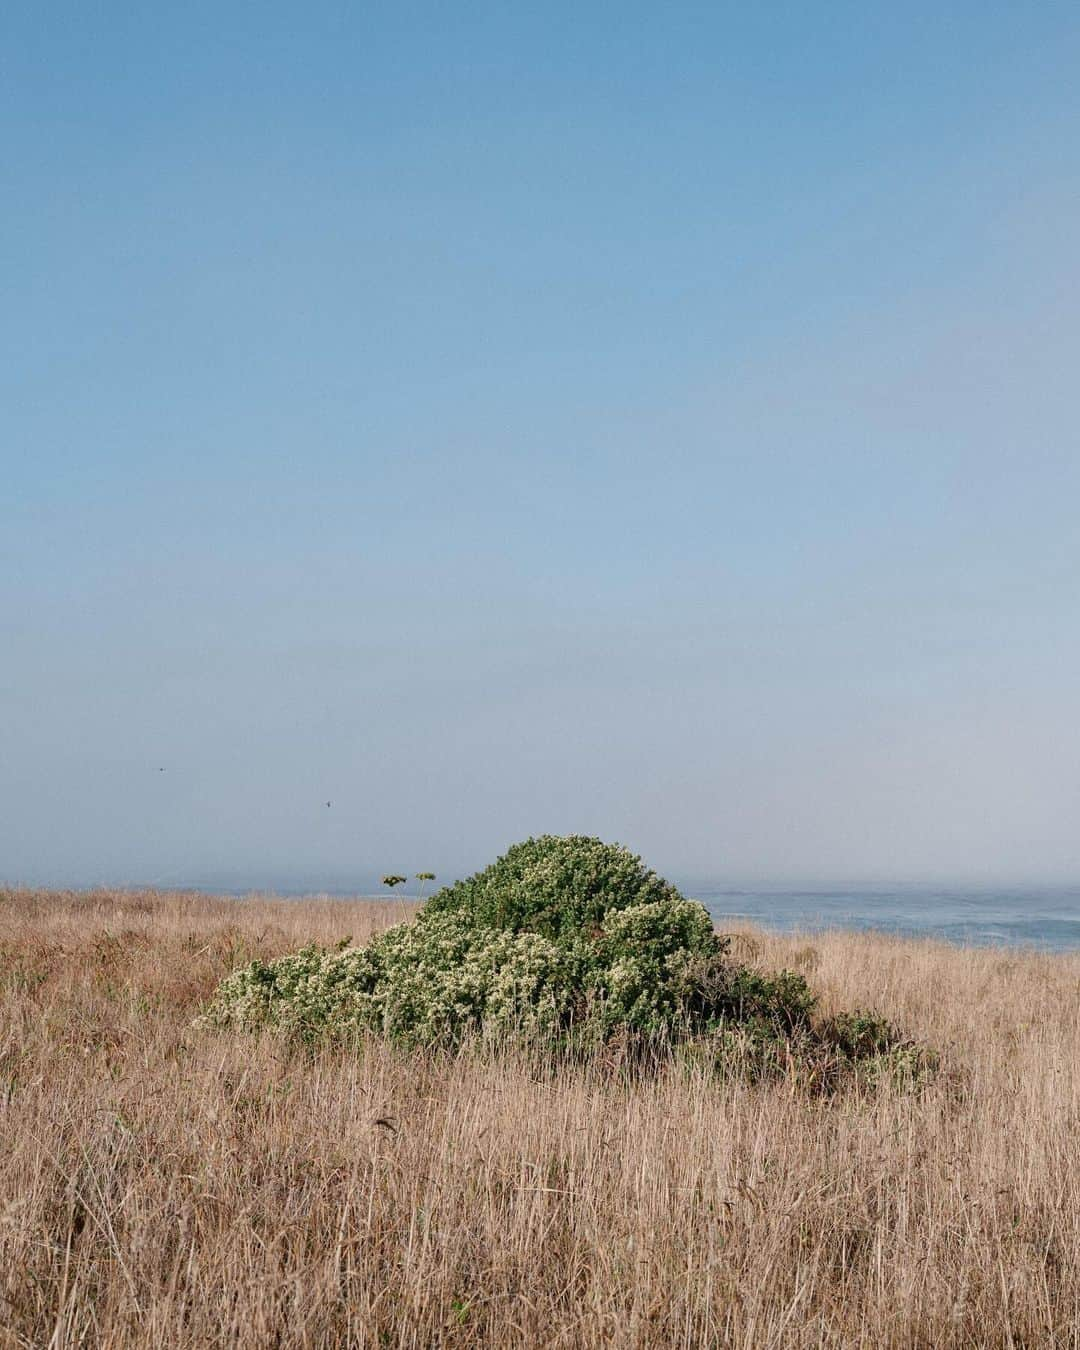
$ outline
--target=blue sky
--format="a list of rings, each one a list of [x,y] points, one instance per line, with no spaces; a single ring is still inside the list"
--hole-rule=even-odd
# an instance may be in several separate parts
[[[32,881],[223,880],[331,885],[388,869],[470,869],[528,833],[579,831],[625,840],[669,873],[717,878],[1080,879],[1080,446],[1077,435],[1080,16],[1073,5],[282,5],[12,5],[1,23],[0,403],[0,879]]]

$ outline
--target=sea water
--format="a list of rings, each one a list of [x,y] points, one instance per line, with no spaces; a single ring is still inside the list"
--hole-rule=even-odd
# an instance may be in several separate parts
[[[972,889],[907,886],[898,888],[809,886],[795,889],[758,885],[744,887],[697,882],[684,885],[684,893],[704,902],[720,928],[726,922],[745,920],[776,931],[819,931],[832,928],[880,931],[899,935],[930,937],[960,944],[1024,946],[1053,951],[1080,950],[1080,886]]]

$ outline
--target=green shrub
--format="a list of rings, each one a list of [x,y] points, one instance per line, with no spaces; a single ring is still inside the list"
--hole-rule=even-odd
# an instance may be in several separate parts
[[[584,836],[543,836],[516,844],[486,869],[437,893],[427,902],[425,913],[455,913],[464,915],[474,924],[486,927],[533,932],[555,939],[594,932],[610,912],[645,904],[678,902],[683,899],[676,888],[653,873],[629,849]]]
[[[870,1086],[889,1081],[904,1088],[913,1089],[921,1087],[932,1077],[938,1066],[938,1058],[933,1051],[904,1037],[892,1023],[875,1013],[864,1010],[837,1013],[814,1029],[825,1058],[831,1056],[834,1076],[843,1076],[851,1070],[860,1081]]]
[[[824,1021],[819,1029],[822,1040],[835,1048],[837,1052],[853,1059],[861,1059],[883,1052],[898,1042],[899,1036],[892,1024],[880,1015],[860,1009],[850,1012],[841,1012]]]
[[[650,871],[626,848],[579,836],[546,836],[516,845],[483,872],[434,894],[415,921],[390,929],[362,948],[306,949],[269,964],[257,961],[223,979],[204,1017],[212,1025],[248,1028],[276,1026],[307,1037],[375,1032],[409,1045],[454,1045],[475,1034],[590,1046],[615,1034],[689,1045],[691,1060],[758,1079],[789,1071],[795,1058],[825,1081],[838,1065],[871,1064],[890,1056],[912,1077],[917,1067],[892,1026],[868,1013],[841,1014],[814,1025],[814,997],[802,976],[791,971],[766,974],[731,960],[728,941],[715,933],[707,911]]]
[[[539,935],[474,929],[457,916],[444,915],[393,928],[362,948],[322,950],[312,946],[269,965],[256,962],[224,979],[206,1016],[216,1024],[250,1028],[273,1023],[306,1034],[376,1031],[410,1044],[456,1041],[468,1032],[484,1028],[500,1032],[552,1033],[567,1021],[574,990],[568,953]]]

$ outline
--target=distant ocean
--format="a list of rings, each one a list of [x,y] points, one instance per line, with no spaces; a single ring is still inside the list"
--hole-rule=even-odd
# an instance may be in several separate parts
[[[776,931],[819,931],[831,928],[873,930],[900,935],[930,937],[959,944],[1024,946],[1053,951],[1080,950],[1080,886],[996,888],[954,888],[865,886],[785,888],[756,884],[745,888],[699,880],[679,885],[684,894],[703,901],[718,924],[743,919]],[[315,889],[299,890],[294,883],[291,887],[259,886],[260,892],[295,897],[316,894]],[[339,887],[316,892],[331,897],[369,895],[374,887]],[[191,888],[241,896],[249,891],[203,884]],[[397,892],[396,899],[414,898]],[[392,898],[387,892],[376,898]]]
[[[940,889],[909,886],[897,889],[859,888],[776,889],[756,886],[745,890],[699,883],[683,890],[703,902],[720,926],[725,919],[745,919],[777,931],[819,931],[831,928],[873,930],[900,935],[931,937],[959,944],[1025,946],[1054,951],[1080,950],[1080,886],[997,889]]]

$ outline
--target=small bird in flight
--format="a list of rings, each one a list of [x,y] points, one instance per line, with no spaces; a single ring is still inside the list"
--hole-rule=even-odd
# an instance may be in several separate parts
[[[329,808],[331,807],[331,803],[332,802],[328,801],[326,803],[326,807]]]

